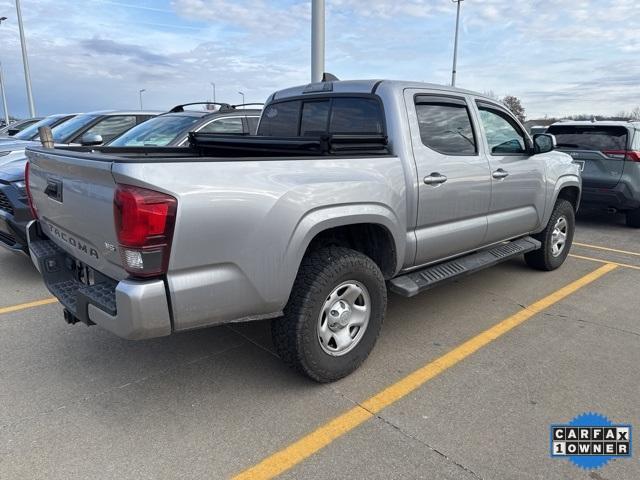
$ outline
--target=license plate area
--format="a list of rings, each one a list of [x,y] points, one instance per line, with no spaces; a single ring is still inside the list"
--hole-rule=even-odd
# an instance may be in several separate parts
[[[88,286],[92,286],[96,284],[96,274],[95,270],[82,262],[67,256],[69,265],[67,266],[71,272],[73,278],[78,282],[84,285]]]

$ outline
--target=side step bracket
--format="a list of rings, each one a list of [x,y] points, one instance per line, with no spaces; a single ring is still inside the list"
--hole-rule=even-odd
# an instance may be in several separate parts
[[[396,277],[389,282],[392,291],[402,296],[411,297],[446,282],[454,280],[478,271],[495,265],[515,257],[541,248],[541,242],[530,237],[526,237],[503,243],[497,246],[435,265],[418,270]]]

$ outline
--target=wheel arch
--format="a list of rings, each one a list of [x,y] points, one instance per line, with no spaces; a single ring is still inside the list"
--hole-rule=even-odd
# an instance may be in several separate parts
[[[548,223],[558,199],[562,198],[571,202],[574,208],[574,212],[578,211],[580,205],[582,190],[582,183],[580,177],[572,174],[559,177],[555,184],[551,202],[547,203],[545,210],[545,215],[540,229],[544,229],[547,224]]]
[[[319,209],[308,213],[299,223],[289,243],[292,260],[291,265],[295,265],[295,271],[291,277],[292,285],[303,258],[311,249],[332,245],[347,247],[367,255],[378,265],[386,279],[393,277],[402,266],[405,246],[402,242],[406,233],[393,211],[386,206],[377,204],[359,204]]]

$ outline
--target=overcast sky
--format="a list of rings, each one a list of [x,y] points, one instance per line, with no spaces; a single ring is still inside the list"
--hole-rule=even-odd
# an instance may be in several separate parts
[[[145,107],[164,110],[176,103],[211,99],[211,81],[217,84],[217,101],[239,102],[238,91],[245,91],[247,101],[263,101],[273,90],[309,82],[310,47],[310,0],[22,0],[36,106],[39,114],[84,111],[106,108],[138,108],[138,90],[145,87]],[[640,0],[464,0],[457,85],[474,90],[521,97],[529,118],[577,113],[613,114],[640,105]],[[450,0],[327,0],[327,70],[342,78],[388,78],[449,83],[456,7]],[[10,18],[0,26],[0,60],[3,64],[11,113],[19,116],[27,113],[14,0],[0,0],[0,15]]]

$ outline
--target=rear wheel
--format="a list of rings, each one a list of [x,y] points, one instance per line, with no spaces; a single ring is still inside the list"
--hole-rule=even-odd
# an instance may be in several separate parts
[[[387,302],[385,281],[379,268],[370,258],[356,251],[340,247],[326,247],[312,252],[304,258],[294,285],[290,299],[284,311],[284,317],[272,322],[272,336],[276,350],[285,363],[318,382],[331,382],[350,374],[366,359],[376,342],[383,320]]]
[[[635,228],[640,228],[640,208],[634,210],[626,212],[626,222],[627,226]]]
[[[527,264],[533,268],[545,271],[551,271],[560,267],[566,259],[571,247],[575,230],[575,212],[572,204],[568,201],[563,199],[559,199],[555,206],[550,219],[545,229],[533,237],[542,243],[541,249],[525,254],[525,260]]]

